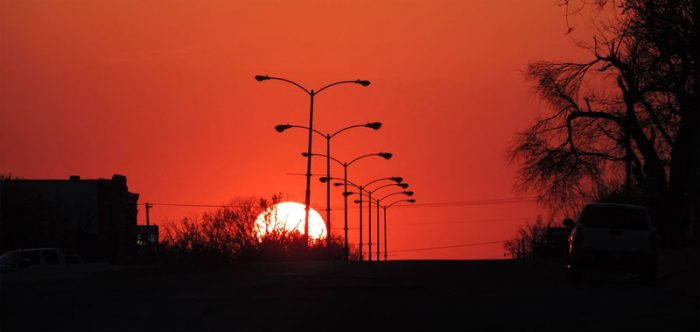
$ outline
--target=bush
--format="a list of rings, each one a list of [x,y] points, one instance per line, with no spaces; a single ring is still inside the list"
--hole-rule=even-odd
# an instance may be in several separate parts
[[[259,215],[281,200],[281,195],[276,195],[269,199],[236,199],[225,206],[210,212],[206,212],[200,217],[190,217],[164,225],[164,238],[159,247],[155,249],[161,261],[205,265],[215,265],[232,263],[237,260],[292,260],[315,259],[344,259],[342,239],[334,236],[329,243],[325,239],[311,240],[307,247],[303,234],[282,229],[271,224],[271,213],[263,214],[269,227],[264,237],[257,233],[255,222]]]

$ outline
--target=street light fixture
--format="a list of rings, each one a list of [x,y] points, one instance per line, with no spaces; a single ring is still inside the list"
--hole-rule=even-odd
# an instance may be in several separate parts
[[[326,160],[327,158],[327,172],[326,176],[330,178],[331,177],[330,170],[330,143],[332,138],[341,133],[347,130],[355,128],[364,127],[376,130],[380,129],[383,124],[379,122],[368,122],[368,123],[349,126],[336,131],[332,133],[327,133],[325,134],[315,129],[311,129],[308,127],[300,125],[284,124],[276,125],[275,130],[281,133],[290,128],[298,128],[310,130],[326,139],[327,143]],[[331,245],[331,213],[330,190],[330,182],[327,185],[327,199],[326,214],[327,236],[327,245]]]
[[[377,198],[375,201],[376,202],[377,220],[377,251],[376,249],[377,257],[377,261],[381,260],[380,259],[380,245],[379,241],[380,237],[380,214],[379,210],[381,201],[389,197],[402,194],[410,197],[414,195],[414,192],[410,191],[398,191],[400,192],[395,192],[388,194],[381,198]],[[379,188],[388,187],[386,185]],[[370,207],[372,202],[370,198]],[[370,230],[371,228],[371,221],[370,223]],[[386,231],[386,224],[385,226],[385,233]],[[371,244],[369,249],[371,250]],[[370,252],[370,258],[371,256],[371,251]],[[374,190],[376,191],[380,188]],[[386,241],[386,235],[385,238]]]
[[[380,259],[380,227],[381,223],[380,214],[380,203],[381,199],[376,199],[376,204],[377,202],[376,209],[376,260],[379,261]],[[369,192],[370,200],[369,204],[372,205],[371,196],[372,194],[376,194],[380,190],[388,187],[397,186],[403,189],[409,188],[409,183],[389,183],[378,187],[373,190]],[[371,221],[369,226],[371,230]],[[370,258],[371,256],[371,251],[370,252]],[[369,249],[371,250],[371,245]]]
[[[324,90],[336,85],[345,84],[358,84],[365,87],[370,85],[370,81],[366,80],[347,80],[335,82],[324,86],[316,91],[312,89],[308,90],[303,86],[291,80],[279,77],[275,77],[267,75],[256,75],[255,79],[260,82],[271,80],[279,80],[293,85],[299,88],[309,95],[310,99],[310,110],[309,115],[308,146],[307,150],[308,154],[307,161],[305,198],[305,213],[304,236],[307,247],[309,243],[309,237],[308,233],[310,204],[311,194],[310,189],[311,167],[313,121],[314,97]]]
[[[362,206],[363,192],[367,192],[368,196],[368,258],[370,262],[372,259],[371,253],[372,243],[372,230],[371,226],[372,210],[371,212],[372,204],[372,191],[367,190],[371,185],[379,182],[380,181],[390,180],[400,184],[404,179],[400,177],[386,177],[384,178],[379,178],[371,181],[365,184],[366,185],[355,186],[358,190],[360,197],[359,201],[355,202],[360,204],[360,260],[362,260],[363,251],[362,250],[363,245],[362,240]],[[348,196],[354,193],[347,191],[343,194]]]
[[[306,157],[317,156],[325,157],[329,160],[333,160],[337,163],[342,165],[344,169],[344,177],[343,181],[344,189],[343,193],[344,199],[344,231],[345,235],[344,248],[346,261],[349,257],[348,228],[348,216],[347,199],[348,195],[347,185],[350,184],[356,187],[354,184],[347,180],[348,167],[354,163],[362,159],[373,156],[378,156],[387,160],[392,158],[393,154],[386,152],[382,152],[363,155],[356,158],[348,162],[343,162],[329,155],[319,154],[315,153],[309,154],[305,152],[301,155]],[[330,176],[321,178],[321,182],[328,182],[330,185],[330,179],[334,179]],[[362,245],[361,241],[362,225],[361,218],[360,220],[360,246]],[[362,215],[361,212],[362,207],[360,205],[360,219]],[[360,250],[360,261],[362,257],[362,250]],[[360,190],[362,193],[362,187],[358,187]],[[402,178],[391,178],[396,179],[402,180]]]
[[[387,215],[386,210],[391,207],[398,203],[405,202],[410,203],[414,203],[417,201],[414,199],[402,199],[404,200],[399,200],[387,205],[383,205],[384,217],[384,261],[387,261]]]

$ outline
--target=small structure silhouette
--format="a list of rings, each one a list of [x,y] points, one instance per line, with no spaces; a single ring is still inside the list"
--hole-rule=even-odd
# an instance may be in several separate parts
[[[77,176],[72,176],[66,180],[36,180],[14,179],[0,181],[0,252],[12,249],[39,247],[57,247],[71,254],[78,254],[87,261],[109,261],[118,263],[132,261],[136,252],[137,203],[139,195],[128,191],[126,177],[122,175],[115,175],[110,179],[94,179],[84,180]]]
[[[137,245],[142,247],[155,246],[159,243],[159,229],[158,225],[137,225],[136,230],[136,237]]]

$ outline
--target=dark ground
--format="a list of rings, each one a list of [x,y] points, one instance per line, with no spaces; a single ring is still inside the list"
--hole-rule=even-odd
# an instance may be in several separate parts
[[[48,276],[40,273],[11,272],[2,274],[0,305],[1,330],[345,330],[698,330],[700,326],[700,305],[696,262],[691,262],[688,269],[662,272],[658,286],[645,285],[635,276],[623,274],[593,273],[580,283],[567,282],[557,262],[475,261],[402,261],[375,263],[317,262],[242,263],[223,268],[206,270],[178,267],[99,267],[64,272]]]

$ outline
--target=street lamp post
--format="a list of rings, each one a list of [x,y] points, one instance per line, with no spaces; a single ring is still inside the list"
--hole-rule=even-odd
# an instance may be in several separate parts
[[[342,132],[354,128],[364,127],[376,130],[381,129],[382,123],[378,122],[368,122],[368,123],[349,126],[336,131],[332,133],[327,133],[325,134],[315,129],[310,129],[315,133],[325,138],[327,142],[326,160],[327,162],[327,172],[326,177],[331,179],[330,164],[331,161],[330,146],[331,139]],[[330,190],[330,180],[327,183],[327,204],[326,211],[327,239],[327,245],[331,245],[331,213]],[[276,131],[281,133],[288,129],[293,128],[309,129],[308,127],[299,125],[285,124],[275,126]]]
[[[372,262],[372,194],[376,189],[371,191],[367,191],[368,193],[368,260]],[[372,181],[364,186],[364,188],[368,188],[371,184],[383,179],[377,179],[379,180]],[[377,227],[377,246],[379,246],[379,227]],[[379,212],[377,208],[377,218],[379,218]],[[379,261],[379,255],[377,255],[377,261]],[[376,221],[379,223],[379,220]]]
[[[380,216],[380,205],[381,199],[375,198],[376,206],[376,221],[377,219],[376,226],[376,260],[379,261],[380,259],[380,225],[381,221]],[[384,188],[395,186],[401,187],[403,189],[409,188],[409,184],[405,183],[389,183],[376,188],[369,194],[375,194],[379,191]],[[369,203],[372,204],[371,198]],[[370,226],[371,229],[371,223]]]
[[[372,262],[372,193],[370,190],[368,193],[368,225],[367,229],[368,235],[368,261]]]
[[[384,261],[387,261],[387,230],[387,217],[386,210],[390,207],[398,203],[403,202],[414,203],[417,201],[414,199],[405,199],[397,201],[396,201],[390,204],[383,206],[384,218]]]
[[[369,195],[369,202],[368,209],[369,207],[368,220],[368,257],[371,262],[372,235],[371,234],[371,203],[372,205],[371,191],[367,190],[369,186],[380,181],[386,180],[390,180],[400,184],[404,179],[400,177],[386,177],[384,178],[379,178],[360,186],[355,185],[353,186],[359,190],[360,200],[354,202],[360,204],[360,212],[362,205],[362,199],[363,191]],[[360,259],[362,259],[362,213],[360,213]]]
[[[327,155],[314,153],[310,155],[325,157],[330,160],[332,160],[342,165],[344,169],[344,177],[343,181],[344,189],[343,193],[344,199],[344,214],[345,218],[344,223],[345,241],[344,245],[345,257],[347,261],[349,256],[348,227],[347,198],[351,193],[347,189],[348,184],[359,187],[347,180],[348,167],[352,164],[362,159],[373,156],[378,156],[388,160],[392,158],[393,154],[386,152],[380,152],[360,156],[348,162],[343,162],[329,155]],[[330,183],[331,180],[336,178],[328,177],[320,178],[321,182],[326,182]],[[362,223],[360,218],[360,234],[362,233]],[[362,252],[360,249],[360,259],[361,261]],[[362,245],[361,240],[362,240],[360,235],[360,247]],[[303,156],[307,156],[307,153],[302,153]],[[360,193],[363,191],[360,188]]]
[[[353,83],[361,85],[365,87],[371,84],[369,80],[348,80],[335,82],[324,86],[316,91],[312,89],[310,90],[291,80],[278,77],[273,77],[266,75],[256,75],[255,79],[260,82],[268,80],[279,80],[293,85],[301,89],[310,96],[310,103],[308,139],[308,146],[307,150],[308,154],[307,161],[305,198],[305,215],[304,236],[307,247],[309,237],[308,233],[310,204],[311,193],[310,189],[311,169],[312,140],[313,126],[314,96],[326,89],[336,85]]]
[[[402,194],[410,197],[414,195],[414,191],[398,191],[400,192],[395,192],[388,194],[381,198],[378,198],[376,202],[377,202],[377,210],[379,209],[380,203],[380,202],[389,197]],[[377,260],[379,260],[380,259],[379,254],[379,244],[377,244]],[[377,230],[379,230],[380,222],[381,221],[377,220]],[[385,232],[386,230],[386,224],[385,226]],[[386,247],[385,249],[385,255],[386,253]],[[379,216],[379,213],[376,214]],[[379,239],[379,235],[377,238]]]

